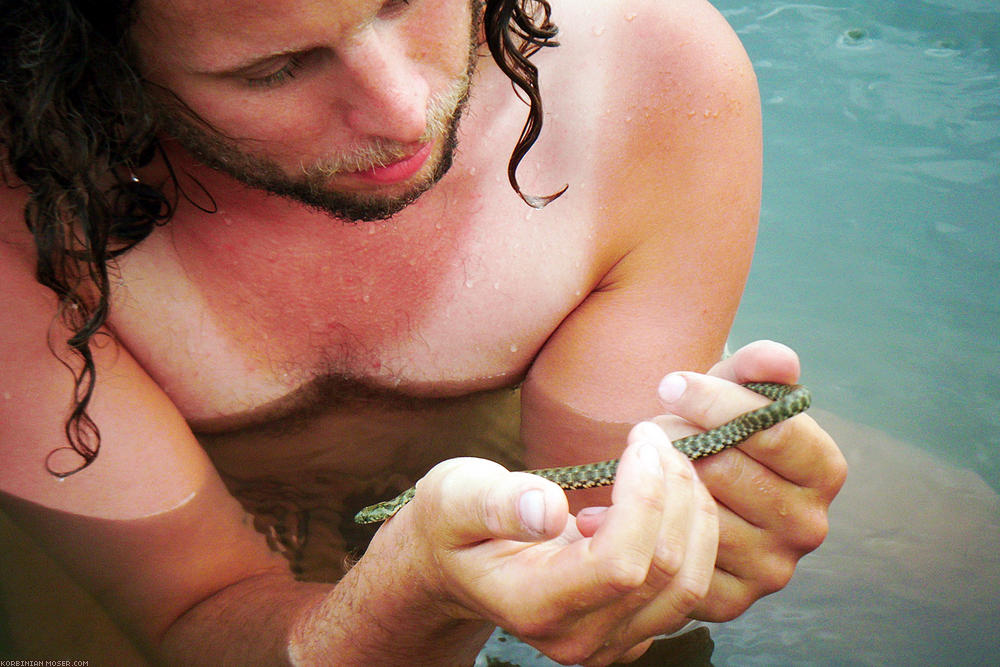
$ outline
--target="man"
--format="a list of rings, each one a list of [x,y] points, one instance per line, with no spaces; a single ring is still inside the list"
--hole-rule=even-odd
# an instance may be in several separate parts
[[[727,620],[787,582],[798,559],[824,539],[827,507],[843,481],[844,464],[833,442],[802,415],[694,468],[673,449],[652,416],[675,437],[716,425],[766,401],[735,383],[798,380],[795,354],[777,344],[755,344],[718,363],[750,262],[759,199],[760,149],[758,103],[753,75],[735,36],[704,1],[555,4],[560,45],[519,60],[518,33],[545,45],[547,4],[455,0],[140,0],[85,24],[87,40],[58,20],[32,34],[38,44],[57,35],[63,72],[49,78],[22,52],[5,56],[32,74],[17,95],[6,76],[7,189],[2,192],[3,307],[13,325],[3,329],[4,400],[0,402],[3,508],[91,590],[141,647],[159,660],[184,664],[458,664],[470,662],[497,623],[559,661],[600,664],[641,654],[655,635],[676,630],[692,618]],[[590,462],[622,456],[615,488],[567,495],[548,481],[504,468]],[[368,540],[350,525],[354,510],[406,488],[426,472],[414,501],[380,529],[352,569],[343,563]],[[535,97],[530,63],[539,67],[545,130],[534,144],[506,69]],[[112,50],[108,61],[72,52],[73,44]],[[524,201],[508,185],[508,149],[518,144],[509,172]],[[49,117],[52,128],[24,130]],[[83,107],[105,115],[88,123]],[[129,81],[145,93],[129,98]]]

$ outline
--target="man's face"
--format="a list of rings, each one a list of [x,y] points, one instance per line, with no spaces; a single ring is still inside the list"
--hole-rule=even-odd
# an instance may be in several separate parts
[[[356,220],[383,219],[401,210],[442,177],[451,163],[459,117],[467,95],[475,55],[470,0],[338,0],[143,0],[132,37],[146,79],[174,93],[191,112],[186,112],[172,95],[162,94],[166,130],[202,161],[250,185],[321,208],[340,218]]]

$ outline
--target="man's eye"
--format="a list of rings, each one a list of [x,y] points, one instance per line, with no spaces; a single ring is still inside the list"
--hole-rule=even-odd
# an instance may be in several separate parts
[[[387,0],[382,6],[379,12],[379,17],[384,19],[393,18],[403,12],[410,3],[410,0]]]
[[[276,71],[263,76],[246,78],[246,83],[252,87],[273,87],[285,83],[294,78],[299,69],[302,67],[303,59],[299,56],[290,56],[286,64]]]

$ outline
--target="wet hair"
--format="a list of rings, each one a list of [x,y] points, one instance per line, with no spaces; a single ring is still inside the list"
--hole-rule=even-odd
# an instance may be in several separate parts
[[[72,354],[67,359],[55,352],[57,345],[49,340],[54,353],[71,369],[74,378],[72,410],[64,425],[68,446],[53,451],[45,463],[52,474],[63,477],[85,468],[98,456],[101,430],[86,412],[97,381],[92,351],[93,340],[107,322],[114,260],[171,219],[181,190],[168,162],[169,180],[159,189],[137,181],[134,171],[157,158],[167,161],[157,142],[160,113],[137,69],[128,34],[136,14],[136,0],[21,0],[4,4],[4,20],[0,26],[0,174],[8,186],[29,188],[24,217],[36,248],[36,280],[58,295],[60,319],[72,334],[65,342]],[[473,0],[473,6],[482,16],[487,44],[494,60],[529,106],[528,117],[508,163],[508,175],[512,188],[531,206],[542,207],[561,194],[538,196],[523,193],[516,179],[517,166],[541,133],[542,108],[537,69],[529,58],[543,46],[557,46],[548,0]],[[53,454],[70,448],[82,462],[68,469],[52,466]]]

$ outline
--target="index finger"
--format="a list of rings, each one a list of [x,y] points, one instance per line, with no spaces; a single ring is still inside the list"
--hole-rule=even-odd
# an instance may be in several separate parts
[[[740,384],[748,382],[772,382],[790,384],[798,382],[800,371],[800,364],[797,354],[789,347],[777,342],[766,340],[760,340],[748,344],[738,350],[733,354],[717,363],[709,370],[708,374]]]
[[[825,487],[832,471],[838,464],[840,453],[832,439],[808,416],[798,415],[755,434],[738,446],[739,450],[783,478],[799,486],[818,488]],[[706,430],[710,430],[747,412],[767,405],[771,400],[722,378],[694,373],[683,372],[669,375],[662,384],[671,390],[662,393],[668,411]]]

